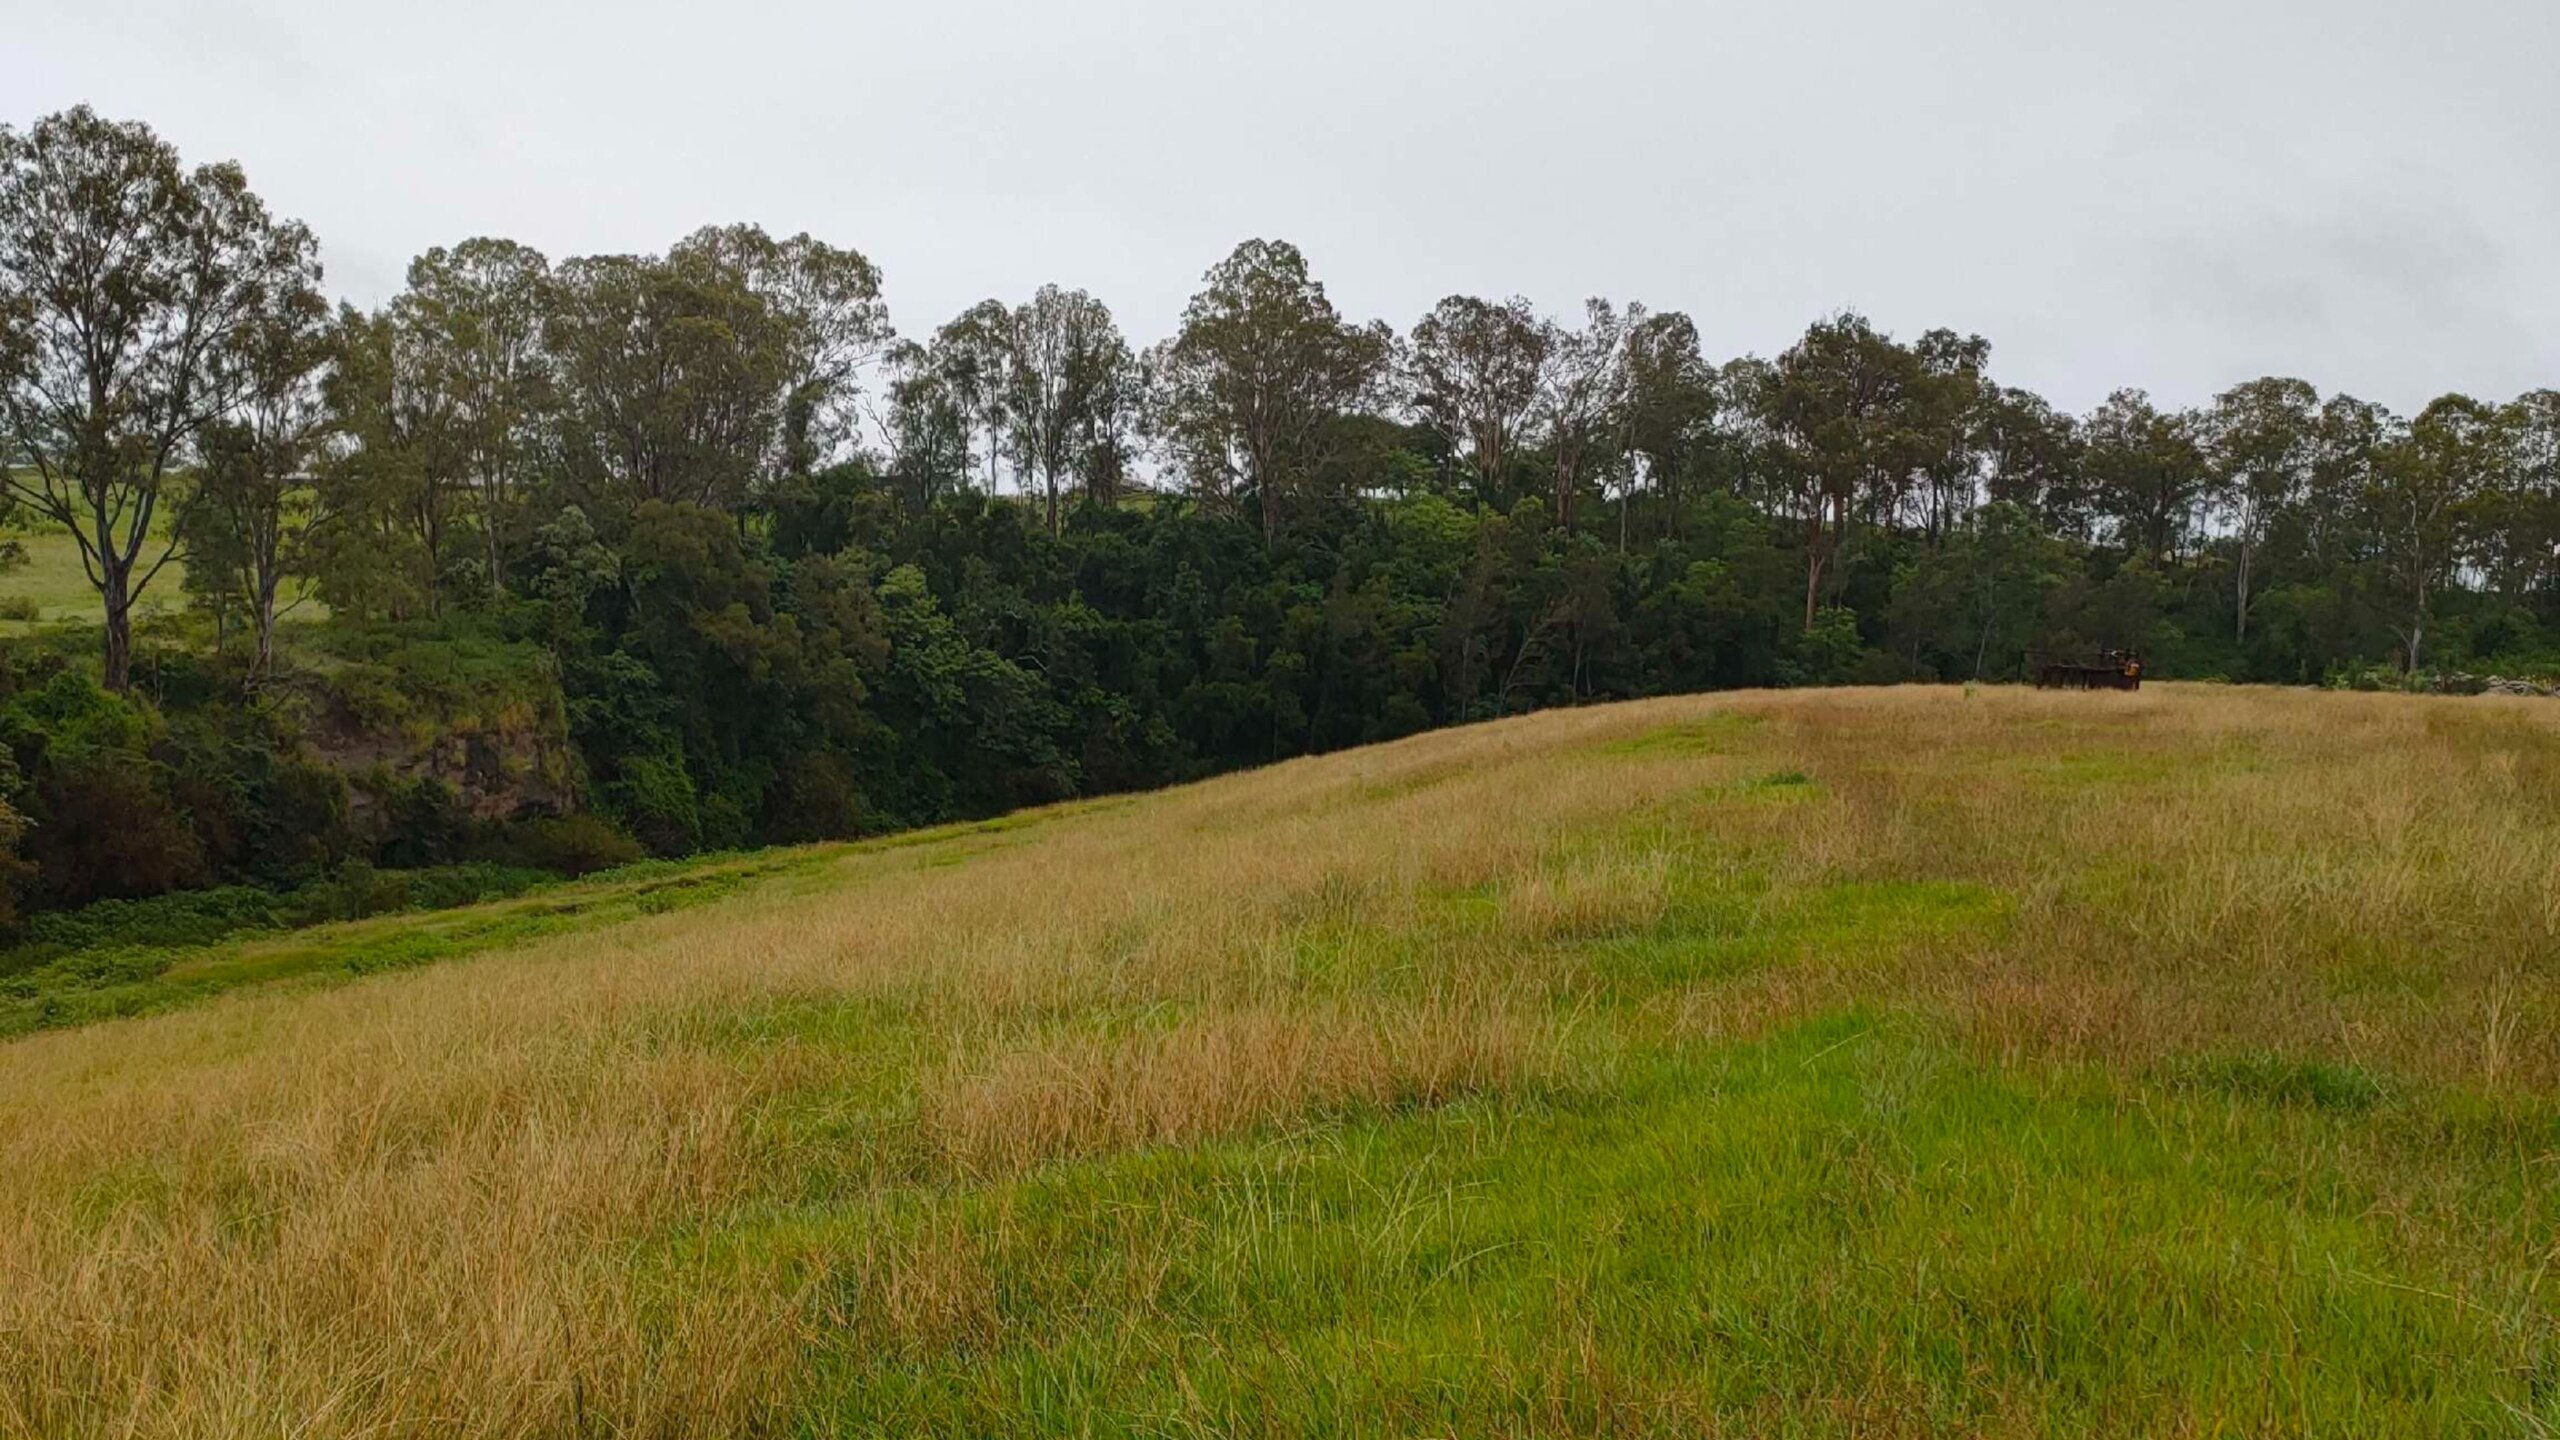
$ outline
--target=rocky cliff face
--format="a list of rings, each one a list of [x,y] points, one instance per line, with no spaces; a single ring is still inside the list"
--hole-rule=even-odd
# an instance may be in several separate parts
[[[503,821],[575,811],[580,800],[580,768],[557,678],[548,656],[532,645],[405,642],[372,646],[313,676],[301,692],[311,718],[305,734],[313,757],[349,776],[353,814],[360,820],[379,810],[388,796],[430,780],[448,789],[474,820]]]

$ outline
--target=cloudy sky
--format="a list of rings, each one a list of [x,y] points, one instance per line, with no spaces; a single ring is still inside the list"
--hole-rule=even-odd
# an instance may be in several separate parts
[[[1052,280],[1099,293],[1142,341],[1168,330],[1202,271],[1246,236],[1295,240],[1349,314],[1406,325],[1444,293],[1522,294],[1559,311],[1594,293],[1693,313],[1712,355],[1776,351],[1817,314],[1855,307],[1899,334],[1943,324],[1988,335],[1999,375],[2077,409],[2128,383],[2185,404],[2250,375],[2283,371],[2409,409],[2447,388],[2500,397],[2560,382],[2560,4],[2539,0],[1848,0],[1418,4],[1395,0],[1128,0],[1112,5],[1031,0],[736,0],[579,6],[535,0],[379,5],[353,0],[0,0],[0,123],[81,102],[153,124],[191,159],[237,158],[269,202],[321,234],[334,290],[380,300],[419,248],[499,232],[559,254],[657,248],[701,223],[742,219],[858,247],[882,265],[900,328],[921,333],[981,296],[1017,298]]]

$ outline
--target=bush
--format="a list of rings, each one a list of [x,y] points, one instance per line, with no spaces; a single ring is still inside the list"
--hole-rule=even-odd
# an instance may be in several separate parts
[[[849,765],[836,755],[821,753],[804,756],[785,768],[767,795],[762,831],[771,841],[791,843],[844,838],[858,833],[863,811],[859,784]]]
[[[6,797],[5,791],[14,787],[16,773],[7,751],[0,749],[0,934],[14,933],[19,923],[21,897],[36,881],[35,867],[16,853],[26,831],[25,820]]]
[[[1778,682],[1789,686],[1823,686],[1848,682],[1865,656],[1854,612],[1844,607],[1830,606],[1817,610],[1813,626],[1789,638],[1786,655],[1775,665]]]
[[[382,837],[376,858],[388,868],[414,869],[454,862],[467,852],[478,828],[454,787],[430,775],[411,778],[378,775],[372,786],[381,803],[380,822]]]
[[[536,819],[509,826],[493,850],[509,864],[572,877],[629,864],[645,858],[647,853],[640,843],[598,815],[585,813]]]
[[[641,755],[623,758],[620,778],[607,787],[607,797],[631,832],[651,853],[665,857],[685,854],[699,848],[703,828],[700,802],[691,776],[678,756]]]
[[[235,886],[173,893],[145,899],[109,899],[75,909],[35,915],[26,926],[27,943],[71,951],[113,946],[180,947],[209,944],[243,931],[271,928],[284,924],[289,910],[288,897],[251,887]]]
[[[298,926],[404,911],[448,909],[518,894],[555,878],[545,871],[482,861],[407,870],[387,870],[359,861],[347,864],[328,881],[296,893],[286,911],[289,923]]]
[[[102,898],[140,898],[201,883],[205,876],[204,856],[196,835],[159,782],[155,767],[135,756],[102,754],[56,768],[35,786],[34,825],[27,838],[25,851],[41,872],[41,892],[56,905],[75,905]]]
[[[381,870],[357,860],[322,879],[287,892],[237,885],[177,892],[140,899],[106,899],[77,908],[38,914],[27,922],[21,944],[0,953],[0,975],[17,974],[70,957],[105,957],[97,963],[125,963],[116,957],[157,954],[165,965],[165,952],[209,946],[244,935],[287,930],[402,911],[448,909],[523,893],[556,878],[551,871],[484,862],[409,871]]]

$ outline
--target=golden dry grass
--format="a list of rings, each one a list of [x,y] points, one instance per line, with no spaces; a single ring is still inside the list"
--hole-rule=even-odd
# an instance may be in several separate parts
[[[1287,1131],[1345,1114],[1421,1112],[1463,1096],[1606,1096],[1628,1054],[1717,1048],[1843,1007],[1909,1019],[1985,1066],[2153,1078],[2188,1058],[2246,1051],[2355,1067],[2497,1104],[2546,1104],[2560,1073],[2560,706],[2159,686],[2133,697],[1915,690],[1690,697],[1511,720],[1273,768],[1024,827],[974,854],[927,846],[846,856],[823,887],[775,887],[698,909],[325,991],[241,992],[184,1012],[35,1036],[0,1047],[0,1434],[156,1436],[712,1436],[788,1427],[809,1393],[811,1357],[870,1345],[930,1359],[1013,1340],[986,1240],[947,1206],[1062,1160]],[[855,1215],[907,1196],[927,1221],[766,1243],[753,1217],[818,1207]],[[1883,1374],[1857,1393],[1877,1432],[1918,1427]]]

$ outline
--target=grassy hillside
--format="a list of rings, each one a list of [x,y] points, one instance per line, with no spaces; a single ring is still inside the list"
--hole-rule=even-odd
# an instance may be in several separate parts
[[[1465,729],[919,844],[821,850],[667,914],[636,903],[410,958],[440,962],[315,988],[326,962],[172,1011],[18,1038],[0,1056],[0,1432],[57,1435],[853,1435],[2550,1434],[2560,1402],[2560,706],[2159,686],[2135,696],[1924,690],[1728,695],[1567,712]]]
[[[10,524],[0,525],[0,542],[16,542],[26,551],[26,564],[0,571],[0,636],[23,635],[43,624],[68,621],[99,624],[101,601],[83,566],[77,541],[68,531],[41,516],[21,511]],[[137,607],[137,619],[144,623],[185,609],[184,559],[173,559],[152,579]],[[327,612],[316,600],[304,600],[292,610],[289,621],[299,624],[318,619]],[[156,558],[161,540],[155,539],[145,557]],[[295,597],[289,592],[280,603],[291,604]],[[164,527],[155,524],[155,537],[164,534]]]
[[[0,634],[23,634],[35,624],[69,620],[97,623],[101,602],[84,569],[77,542],[68,531],[33,515],[21,515],[16,523],[0,528],[0,541],[15,541],[26,551],[26,565],[0,571]],[[172,561],[151,583],[139,607],[144,616],[184,607],[182,564]]]

